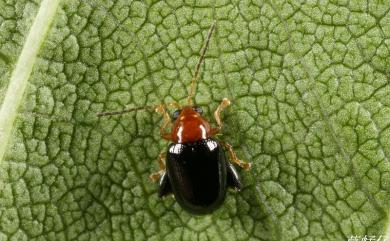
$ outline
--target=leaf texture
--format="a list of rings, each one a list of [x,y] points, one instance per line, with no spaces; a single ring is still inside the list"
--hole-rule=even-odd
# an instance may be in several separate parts
[[[389,83],[390,41],[390,2],[386,1],[184,1],[133,1],[69,0],[61,2],[33,67],[23,99],[7,138],[0,139],[6,153],[0,162],[0,240],[257,240],[278,241],[347,240],[352,236],[390,237],[389,218],[390,202],[390,88]],[[159,137],[160,116],[149,110],[108,118],[97,118],[97,112],[175,101],[184,103],[187,96],[192,73],[209,26],[216,19],[218,28],[211,41],[194,101],[205,109],[205,116],[212,121],[213,112],[223,97],[231,98],[233,105],[223,114],[224,128],[221,138],[234,146],[239,156],[253,164],[251,172],[240,171],[244,186],[240,193],[229,192],[223,206],[212,215],[192,216],[181,209],[172,197],[158,200],[156,184],[150,183],[148,175],[158,169],[157,155],[169,145]],[[3,10],[0,14],[0,67],[0,104],[5,99],[11,76],[37,12],[44,5],[39,1],[0,1]]]

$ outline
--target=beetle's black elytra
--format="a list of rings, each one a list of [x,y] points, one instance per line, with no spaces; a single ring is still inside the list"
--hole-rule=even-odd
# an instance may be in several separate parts
[[[204,214],[212,212],[220,206],[225,199],[226,189],[229,186],[237,190],[241,189],[241,183],[236,171],[233,166],[226,162],[224,151],[217,141],[210,138],[209,139],[201,140],[191,143],[174,143],[170,144],[167,151],[166,166],[166,173],[161,178],[159,188],[159,195],[163,196],[173,192],[176,200],[183,208],[192,213],[197,214]]]

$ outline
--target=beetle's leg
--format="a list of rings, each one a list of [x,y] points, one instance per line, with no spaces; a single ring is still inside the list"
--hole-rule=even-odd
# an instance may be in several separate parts
[[[218,128],[212,128],[211,130],[211,134],[214,135],[218,133],[222,128],[223,123],[222,125],[221,116],[220,118],[221,113],[224,109],[230,105],[230,100],[226,98],[225,97],[217,108],[214,113],[214,117],[217,123]]]
[[[238,158],[231,145],[222,141],[220,141],[221,145],[225,147],[228,151],[229,152],[231,161],[239,166],[245,170],[249,170],[251,167],[251,163],[248,163],[243,161],[239,159]]]
[[[172,191],[172,190],[169,178],[166,172],[164,172],[160,179],[159,184],[158,192],[158,196],[161,198],[173,192]]]
[[[165,108],[165,105],[161,104],[156,106],[155,111],[163,116],[163,123],[161,127],[160,128],[160,134],[163,139],[170,140],[172,139],[170,133],[166,133],[165,130],[167,126],[171,123],[171,119],[168,113]]]
[[[242,186],[239,176],[236,170],[232,164],[228,162],[226,163],[227,169],[227,185],[232,188],[236,190],[236,191],[240,191]]]
[[[166,154],[165,152],[161,152],[158,158],[159,166],[160,170],[157,172],[152,173],[149,177],[153,183],[159,180],[161,176],[165,173],[166,166],[165,165]]]
[[[214,113],[215,120],[216,120],[218,127],[219,131],[222,127],[222,122],[220,116],[221,111],[223,110],[230,105],[230,100],[229,100],[226,98],[225,97],[217,108]]]

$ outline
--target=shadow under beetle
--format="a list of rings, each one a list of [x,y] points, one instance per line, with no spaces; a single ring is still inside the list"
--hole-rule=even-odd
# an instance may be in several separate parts
[[[223,203],[228,187],[232,188],[238,191],[241,189],[241,183],[237,172],[232,164],[226,160],[223,148],[229,152],[231,161],[246,170],[250,170],[251,164],[238,159],[230,144],[214,139],[213,136],[220,132],[222,125],[220,114],[223,109],[230,105],[230,101],[225,97],[215,111],[214,116],[217,123],[217,128],[211,127],[210,123],[202,117],[202,109],[193,105],[193,97],[196,87],[196,83],[201,65],[204,60],[205,54],[209,44],[211,36],[215,28],[215,21],[210,28],[208,34],[201,52],[201,56],[196,66],[194,75],[192,79],[186,106],[181,107],[179,103],[161,104],[154,106],[147,106],[110,112],[103,112],[98,114],[98,116],[110,116],[143,109],[154,108],[156,112],[163,116],[163,123],[160,129],[161,137],[172,142],[165,151],[160,154],[158,159],[160,170],[150,175],[152,181],[159,181],[159,186],[158,193],[159,197],[163,197],[169,194],[173,194],[176,200],[183,209],[191,213],[199,215],[210,213],[215,210]],[[173,114],[173,123],[166,109],[175,107],[176,111]],[[173,125],[169,134],[165,130],[171,122]]]

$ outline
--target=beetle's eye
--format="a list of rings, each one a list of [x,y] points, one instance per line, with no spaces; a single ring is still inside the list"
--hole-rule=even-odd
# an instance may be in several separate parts
[[[173,116],[172,116],[175,121],[179,116],[181,112],[180,108],[179,110],[174,111]]]
[[[198,114],[202,115],[203,111],[201,107],[193,107],[193,110],[197,112]]]

